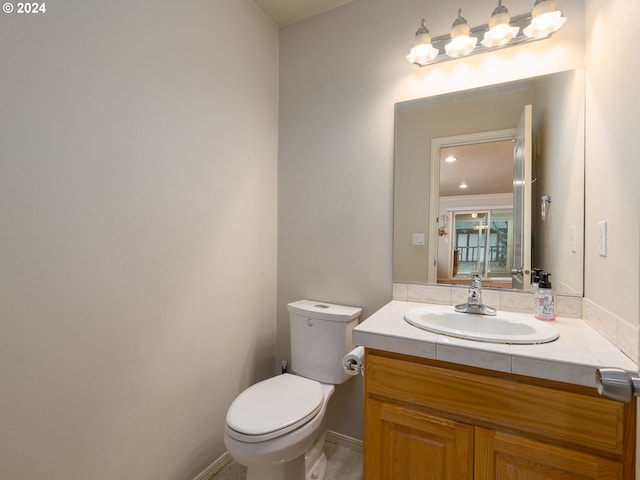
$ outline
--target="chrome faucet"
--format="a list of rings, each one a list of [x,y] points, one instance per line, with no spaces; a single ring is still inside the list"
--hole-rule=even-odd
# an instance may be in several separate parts
[[[468,301],[464,304],[455,305],[455,311],[462,313],[478,314],[483,315],[496,315],[498,311],[494,308],[483,304],[482,299],[481,282],[481,278],[479,274],[473,273],[471,283],[468,294]]]

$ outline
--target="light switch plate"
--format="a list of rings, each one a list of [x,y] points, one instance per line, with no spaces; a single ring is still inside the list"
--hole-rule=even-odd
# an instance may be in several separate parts
[[[412,245],[415,246],[424,246],[425,244],[425,234],[423,233],[413,233],[412,236]]]
[[[598,223],[598,252],[600,256],[607,256],[607,221],[602,221]]]

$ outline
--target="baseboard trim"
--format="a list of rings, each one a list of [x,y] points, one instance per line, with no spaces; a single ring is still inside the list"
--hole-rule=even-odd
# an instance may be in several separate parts
[[[327,431],[326,442],[331,443],[357,451],[361,453],[363,452],[363,441],[329,430]]]
[[[360,440],[332,431],[327,431],[326,442],[354,450],[362,453],[363,449],[363,442]],[[225,451],[224,453],[195,478],[192,480],[212,480],[214,476],[218,473],[228,464],[233,460],[228,451]]]
[[[214,476],[224,468],[228,464],[233,460],[231,456],[228,451],[226,451],[208,467],[196,477],[192,480],[212,480]]]

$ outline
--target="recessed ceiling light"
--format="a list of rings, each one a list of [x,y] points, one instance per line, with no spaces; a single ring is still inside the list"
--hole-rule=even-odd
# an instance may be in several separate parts
[[[459,188],[464,189],[466,189],[468,187],[466,183],[464,182],[462,182],[459,186]]]

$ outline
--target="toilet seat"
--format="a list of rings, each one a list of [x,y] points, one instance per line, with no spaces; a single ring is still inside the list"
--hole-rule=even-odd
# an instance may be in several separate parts
[[[229,408],[226,419],[226,430],[229,436],[238,440],[251,443],[265,441],[286,434],[306,423],[320,411],[324,400],[323,388],[319,382],[294,375],[285,373],[258,383],[243,391],[233,402]]]

